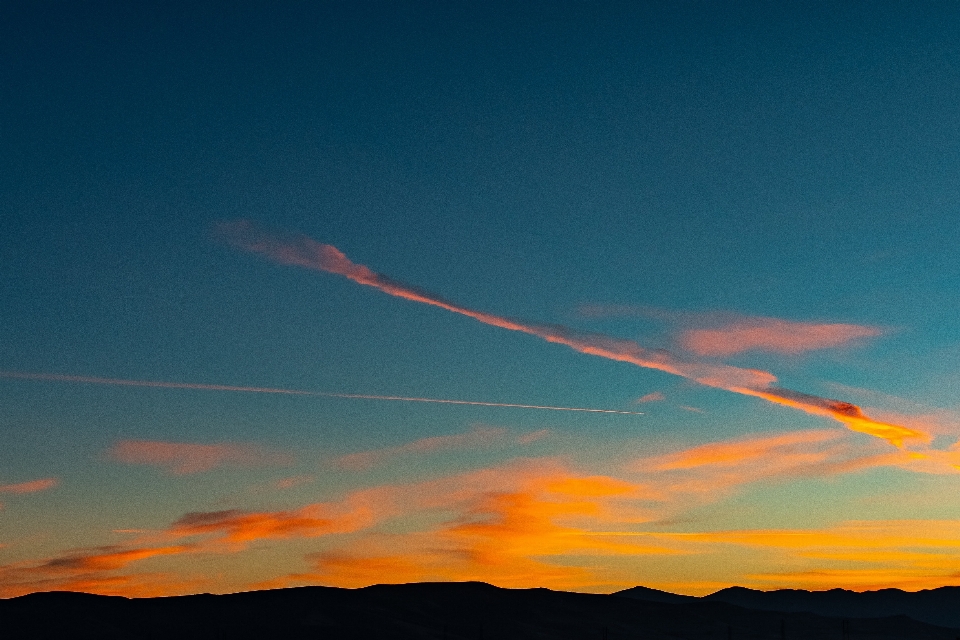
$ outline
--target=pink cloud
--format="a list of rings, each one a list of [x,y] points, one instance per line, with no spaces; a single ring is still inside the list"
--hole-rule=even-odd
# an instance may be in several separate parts
[[[680,345],[686,350],[699,356],[724,357],[748,351],[764,351],[791,355],[795,355],[809,351],[844,346],[856,340],[879,336],[882,332],[879,328],[852,324],[795,322],[773,318],[758,317],[737,320],[718,327],[689,329],[682,331],[678,339]]]
[[[679,405],[680,408],[686,411],[690,412],[702,414],[706,412],[702,409],[697,407],[685,405]]]
[[[14,484],[0,485],[0,493],[21,494],[34,493],[50,489],[58,485],[58,479],[52,477]]]
[[[360,452],[340,456],[334,460],[334,464],[342,469],[353,470],[365,470],[383,463],[392,458],[408,454],[427,453],[442,450],[487,446],[500,439],[506,435],[506,429],[479,426],[466,433],[424,438],[400,446]]]
[[[289,462],[289,457],[275,453],[268,452],[255,445],[229,443],[203,444],[137,440],[120,440],[108,452],[109,457],[122,463],[155,466],[175,475],[184,475],[207,471],[224,466],[251,466],[265,464],[280,464]]]
[[[665,399],[665,395],[659,391],[655,391],[647,394],[639,398],[634,402],[641,404],[651,402],[663,401]]]

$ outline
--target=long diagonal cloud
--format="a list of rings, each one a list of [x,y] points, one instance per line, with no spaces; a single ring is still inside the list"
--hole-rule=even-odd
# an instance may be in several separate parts
[[[221,223],[216,230],[224,239],[235,247],[261,255],[279,263],[337,274],[359,284],[372,287],[393,296],[437,307],[472,318],[482,323],[535,336],[552,343],[562,344],[583,353],[654,369],[689,379],[704,385],[758,398],[836,420],[850,429],[884,439],[896,447],[902,447],[906,439],[930,440],[927,434],[903,426],[872,419],[854,404],[792,391],[775,386],[776,378],[772,373],[760,370],[684,360],[664,350],[646,348],[632,341],[614,338],[600,334],[586,334],[562,326],[529,323],[461,306],[413,286],[400,283],[352,261],[334,246],[320,243],[304,235],[282,237],[268,233],[247,220]]]

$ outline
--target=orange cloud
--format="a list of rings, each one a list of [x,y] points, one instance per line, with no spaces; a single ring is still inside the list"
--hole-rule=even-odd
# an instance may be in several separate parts
[[[646,487],[615,478],[571,473],[558,460],[525,460],[416,483],[384,486],[352,492],[339,501],[312,505],[293,511],[250,513],[235,511],[189,514],[172,525],[167,534],[177,538],[200,537],[199,548],[217,551],[216,542],[229,543],[222,550],[237,551],[253,540],[312,537],[341,532],[337,546],[309,556],[315,569],[255,583],[258,588],[317,583],[359,587],[374,582],[406,582],[414,580],[485,580],[506,586],[548,585],[563,589],[598,583],[594,570],[570,565],[564,554],[593,555],[669,554],[675,552],[662,545],[593,537],[590,530],[621,522],[635,523],[649,518],[632,504],[649,496]]]
[[[672,453],[638,459],[627,464],[625,469],[642,474],[643,481],[656,492],[665,512],[675,512],[696,504],[714,501],[745,485],[765,481],[779,481],[792,478],[829,476],[882,466],[904,466],[910,463],[910,452],[890,450],[873,443],[855,443],[846,430],[823,430],[797,431],[770,435],[750,436],[700,445]]]
[[[110,571],[120,569],[133,562],[161,555],[166,555],[185,552],[190,548],[183,546],[131,549],[126,549],[115,547],[100,547],[93,550],[82,550],[52,559],[38,566],[37,570],[53,572],[73,572]]]
[[[14,484],[0,485],[0,493],[23,494],[38,492],[50,489],[58,485],[58,479],[52,477]]]
[[[282,464],[291,461],[288,456],[267,452],[256,445],[227,443],[213,444],[205,444],[136,440],[121,440],[112,446],[108,452],[109,457],[122,463],[155,466],[175,475],[184,475],[208,471],[223,466],[248,466],[264,464]]]
[[[700,356],[725,357],[748,351],[763,351],[794,355],[813,350],[839,347],[860,339],[877,336],[882,333],[879,328],[852,324],[795,322],[773,318],[758,317],[738,320],[715,328],[693,329],[684,330],[679,336],[678,342],[685,350]]]
[[[255,541],[323,538],[321,551],[308,555],[309,570],[258,582],[259,587],[318,583],[346,586],[418,580],[483,580],[507,587],[546,586],[565,589],[600,590],[636,583],[635,561],[655,555],[658,563],[682,563],[695,556],[711,566],[750,566],[752,573],[735,574],[729,579],[749,584],[776,583],[775,567],[756,562],[766,548],[795,561],[783,569],[789,572],[855,570],[870,562],[913,576],[943,575],[936,569],[960,559],[960,534],[954,521],[848,523],[823,529],[663,532],[663,513],[684,506],[685,499],[714,499],[731,487],[769,478],[835,473],[881,464],[901,464],[908,452],[891,451],[870,440],[866,449],[854,449],[855,436],[838,429],[775,434],[707,444],[634,462],[632,469],[641,474],[640,480],[577,472],[560,459],[520,459],[493,467],[404,484],[391,484],[351,491],[340,498],[291,509],[252,511],[230,510],[188,513],[160,532],[144,533],[128,545],[72,551],[51,559],[0,567],[0,595],[18,595],[30,590],[82,587],[102,593],[147,594],[180,593],[186,581],[154,574],[126,574],[129,567],[153,557],[186,553],[238,553]]]
[[[443,450],[487,446],[504,437],[508,431],[504,428],[477,426],[470,431],[461,434],[427,437],[400,446],[354,453],[341,456],[334,460],[334,464],[342,469],[353,470],[365,470],[383,463],[392,458],[406,454],[427,453]]]
[[[257,588],[321,582],[345,586],[361,586],[375,582],[482,579],[513,586],[548,584],[561,588],[595,583],[593,571],[567,565],[561,555],[574,551],[585,554],[673,553],[663,546],[597,538],[583,533],[593,524],[643,519],[629,503],[647,495],[644,487],[615,478],[572,473],[556,460],[518,460],[507,464],[410,484],[388,485],[355,491],[334,502],[318,503],[288,511],[257,512],[227,511],[188,514],[171,525],[165,534],[176,539],[198,538],[192,542],[198,550],[236,552],[255,540],[304,538],[346,533],[337,547],[310,556],[315,570],[257,582]],[[388,534],[379,525],[389,525]]]
[[[173,523],[167,532],[175,537],[208,536],[217,541],[242,545],[256,540],[316,537],[336,533],[353,531],[374,524],[378,514],[373,510],[355,504],[352,510],[345,511],[336,505],[316,503],[291,511],[251,512],[236,510],[188,513]]]
[[[600,578],[594,570],[572,564],[566,556],[622,556],[644,554],[674,554],[675,550],[663,545],[593,536],[593,530],[609,528],[612,523],[632,523],[649,519],[632,504],[649,497],[647,487],[607,476],[590,476],[573,473],[554,460],[529,460],[390,489],[395,504],[406,520],[416,514],[417,521],[435,522],[435,516],[445,516],[431,527],[398,534],[395,524],[390,527],[391,534],[374,528],[349,539],[339,546],[310,556],[315,565],[315,571],[294,574],[268,582],[272,586],[321,582],[343,586],[361,586],[375,582],[406,582],[414,580],[482,580],[503,586],[549,586],[557,588],[577,588],[598,584]]]
[[[61,555],[35,563],[23,562],[0,566],[0,597],[13,597],[36,591],[58,590],[81,591],[122,595],[162,595],[171,593],[169,586],[158,591],[145,588],[143,577],[119,576],[110,573],[126,568],[130,564],[154,557],[191,552],[192,546],[179,545],[148,548],[135,548],[112,546],[73,550]]]
[[[919,441],[923,443],[929,443],[931,439],[927,433],[901,425],[882,421],[866,416],[859,407],[850,403],[820,397],[780,388],[772,388],[764,390],[742,388],[735,391],[743,394],[761,398],[770,402],[798,409],[810,414],[827,417],[842,423],[849,429],[885,440],[898,448],[903,448],[905,440]]]
[[[809,459],[812,451],[817,450],[824,452],[820,445],[843,438],[843,432],[834,430],[806,430],[768,436],[741,438],[734,440],[704,444],[656,459],[645,464],[656,471],[713,467],[736,467],[746,465],[755,466],[765,460],[773,459],[781,464],[784,457],[794,457],[799,453],[803,459]],[[814,455],[813,459],[819,461],[823,459],[823,455]]]
[[[586,334],[558,325],[542,325],[523,322],[457,305],[420,289],[400,283],[353,262],[335,247],[317,242],[307,236],[276,237],[261,230],[247,220],[220,224],[217,231],[232,245],[267,257],[277,262],[341,275],[359,284],[372,287],[393,296],[437,307],[471,318],[482,323],[535,336],[549,342],[565,345],[579,352],[662,371],[689,379],[704,385],[755,397],[810,413],[835,419],[852,429],[884,439],[900,448],[906,439],[926,439],[928,435],[901,426],[879,422],[865,415],[855,405],[774,387],[777,378],[769,372],[720,364],[686,361],[664,350],[646,348],[634,342],[596,334]]]

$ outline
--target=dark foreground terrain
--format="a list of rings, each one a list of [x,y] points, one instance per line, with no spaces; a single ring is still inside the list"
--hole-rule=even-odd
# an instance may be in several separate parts
[[[925,623],[903,615],[862,618],[829,617],[801,611],[781,612],[748,608],[711,598],[691,598],[640,588],[612,595],[594,595],[535,589],[502,589],[481,583],[424,583],[403,585],[382,585],[353,590],[323,587],[308,587],[234,594],[132,599],[63,592],[41,593],[0,601],[0,638],[89,638],[198,639],[209,640],[281,638],[322,640],[431,638],[453,640],[569,639],[575,640],[708,639],[833,640],[957,640],[960,630]]]

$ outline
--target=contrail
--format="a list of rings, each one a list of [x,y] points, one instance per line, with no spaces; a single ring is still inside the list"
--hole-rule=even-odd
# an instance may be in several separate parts
[[[664,350],[646,348],[634,342],[597,334],[584,334],[562,326],[533,324],[464,307],[412,286],[395,281],[351,260],[335,246],[320,243],[304,235],[280,237],[262,231],[248,220],[220,223],[218,231],[226,241],[240,249],[260,254],[276,262],[337,274],[359,284],[375,288],[389,295],[437,307],[468,317],[485,324],[533,335],[552,343],[563,344],[579,352],[659,370],[695,381],[704,385],[754,397],[816,415],[825,416],[844,424],[847,428],[883,439],[900,449],[906,439],[930,440],[929,435],[905,426],[883,422],[869,417],[853,404],[792,391],[774,386],[778,378],[769,372],[726,365],[683,360]]]
[[[365,394],[355,394],[262,387],[139,380],[56,374],[9,371],[0,371],[0,378],[123,386],[257,393],[336,398],[410,402],[514,408],[628,415],[645,415],[641,412],[607,409],[537,405],[513,403],[501,403],[465,400]]]

